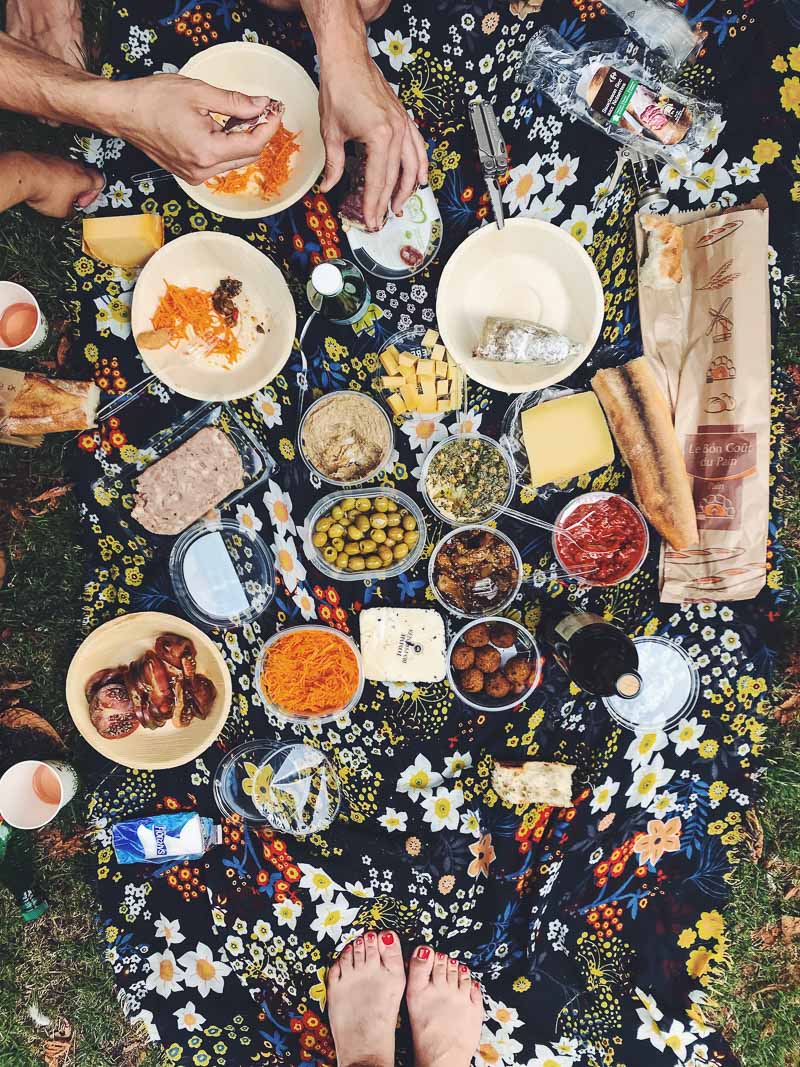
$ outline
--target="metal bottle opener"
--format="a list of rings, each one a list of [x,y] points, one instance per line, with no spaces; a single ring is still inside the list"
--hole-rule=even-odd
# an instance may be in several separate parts
[[[491,104],[480,99],[469,101],[469,117],[477,141],[479,158],[492,205],[494,215],[498,228],[502,229],[504,225],[502,198],[497,179],[508,169],[509,161],[505,141],[501,133],[497,119]]]

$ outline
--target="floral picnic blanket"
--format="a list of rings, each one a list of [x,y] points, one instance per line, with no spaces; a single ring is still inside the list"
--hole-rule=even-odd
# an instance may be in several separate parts
[[[634,579],[602,592],[559,582],[545,533],[502,519],[535,579],[508,612],[535,629],[542,594],[593,608],[635,634],[662,634],[682,643],[700,670],[699,702],[673,732],[635,736],[615,726],[599,703],[576,690],[549,660],[535,695],[508,715],[478,716],[462,705],[445,683],[428,687],[368,685],[350,717],[302,735],[337,760],[345,796],[340,818],[329,831],[302,841],[226,823],[222,847],[167,872],[115,865],[109,825],[132,814],[189,809],[215,814],[209,781],[224,752],[248,737],[297,738],[300,733],[269,718],[254,691],[251,674],[262,643],[277,628],[313,619],[355,634],[363,605],[432,605],[425,560],[395,581],[335,584],[316,571],[308,556],[306,516],[321,492],[295,453],[301,357],[296,348],[283,374],[236,409],[279,463],[266,488],[235,508],[234,519],[269,542],[278,568],[278,595],[258,623],[215,634],[233,677],[233,710],[221,739],[191,765],[158,774],[98,763],[89,806],[100,830],[96,864],[104,950],[127,1014],[164,1043],[170,1061],[187,1067],[333,1063],[334,1051],[325,1013],[325,970],[346,941],[369,929],[394,928],[408,947],[425,940],[470,964],[485,989],[487,1015],[477,1067],[732,1063],[732,1053],[704,1019],[707,988],[726,958],[723,904],[761,769],[767,717],[766,691],[782,600],[780,524],[785,380],[774,374],[773,505],[767,587],[754,603],[666,607],[658,604],[656,547]],[[513,1],[433,0],[393,4],[370,30],[370,51],[429,142],[432,186],[444,221],[442,247],[431,265],[407,281],[372,280],[371,310],[354,328],[312,324],[305,341],[311,396],[341,388],[369,390],[378,348],[398,329],[433,322],[437,279],[452,250],[490,213],[465,110],[476,93],[493,100],[511,151],[511,171],[503,193],[508,213],[550,220],[588,249],[605,290],[604,359],[622,360],[640,350],[630,177],[605,196],[616,157],[613,143],[517,86],[512,73],[528,37],[548,23],[574,44],[620,32],[599,0]],[[704,51],[684,83],[723,104],[723,121],[705,131],[706,153],[663,172],[674,205],[733,204],[765,191],[771,211],[771,284],[776,317],[781,310],[790,213],[800,194],[800,31],[795,4],[687,2],[686,14],[708,31]],[[114,524],[114,499],[93,484],[118,472],[150,435],[194,405],[157,384],[133,405],[79,441],[75,465],[86,537],[94,553],[84,598],[87,630],[122,611],[176,610],[164,559],[138,534]],[[200,209],[171,181],[132,180],[153,164],[120,140],[87,134],[83,154],[109,177],[101,213],[161,212],[169,238],[209,228],[239,234],[279,265],[294,289],[300,327],[309,312],[301,286],[315,262],[350,251],[334,212],[340,195],[311,192],[292,208],[261,221],[234,222]],[[178,0],[151,1],[113,10],[103,74],[118,79],[175,70],[198,50],[223,41],[264,41],[314,69],[314,43],[303,20],[226,0],[184,5]],[[129,312],[135,276],[79,255],[70,284],[82,352],[104,392],[119,394],[145,374],[131,336]],[[383,480],[417,496],[421,462],[435,442],[468,429],[497,434],[509,399],[475,386],[468,413],[398,421],[393,467]],[[572,808],[511,808],[500,802],[489,784],[493,756],[558,760],[576,764],[577,797]],[[585,490],[625,488],[628,475],[618,463],[579,484]],[[551,520],[567,498],[523,492],[521,504]],[[398,1063],[409,1063],[408,1030],[400,1026]],[[592,360],[572,380],[584,386],[597,363]]]

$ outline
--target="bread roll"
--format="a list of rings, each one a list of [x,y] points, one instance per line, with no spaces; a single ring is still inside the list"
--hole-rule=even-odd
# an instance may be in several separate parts
[[[673,549],[681,550],[697,543],[699,538],[690,481],[667,403],[645,358],[639,357],[622,366],[598,371],[592,379],[592,387],[599,399],[618,447],[631,472],[635,496],[646,517]]]
[[[3,430],[12,435],[31,435],[73,430],[78,431],[87,429],[94,424],[100,393],[98,387],[91,382],[51,380],[37,373],[26,373],[24,382],[14,396],[2,426]]]

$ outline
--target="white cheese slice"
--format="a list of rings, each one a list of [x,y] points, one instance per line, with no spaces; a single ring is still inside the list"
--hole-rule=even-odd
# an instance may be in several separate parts
[[[428,609],[381,607],[363,610],[360,614],[360,644],[365,676],[370,681],[432,683],[441,681],[446,674],[444,621],[437,611]]]

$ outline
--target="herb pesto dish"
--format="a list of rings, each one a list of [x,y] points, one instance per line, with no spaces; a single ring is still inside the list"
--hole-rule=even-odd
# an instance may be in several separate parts
[[[443,518],[452,523],[479,523],[492,517],[506,504],[512,485],[509,460],[499,445],[487,438],[477,435],[460,435],[442,443],[432,451],[424,473],[424,488],[431,506]]]

